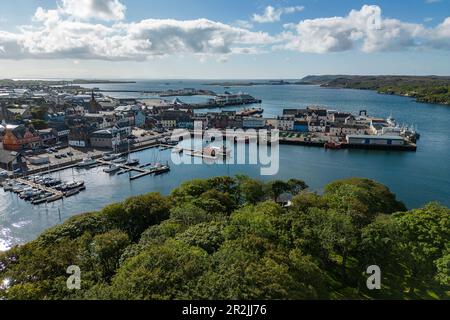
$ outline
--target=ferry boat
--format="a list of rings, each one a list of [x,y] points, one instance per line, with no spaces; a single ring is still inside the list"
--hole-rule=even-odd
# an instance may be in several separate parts
[[[122,169],[120,167],[114,164],[111,164],[107,169],[106,167],[103,171],[106,173],[110,173],[111,174],[117,172]]]
[[[80,168],[84,168],[92,166],[96,164],[97,162],[91,158],[87,158],[83,159],[80,163],[78,163],[77,167]]]

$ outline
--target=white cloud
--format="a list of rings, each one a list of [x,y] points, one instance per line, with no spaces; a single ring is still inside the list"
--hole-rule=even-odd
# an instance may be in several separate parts
[[[232,23],[232,24],[237,27],[247,29],[252,29],[254,27],[253,24],[248,21],[244,20],[237,20]]]
[[[205,19],[183,21],[168,19],[150,19],[132,23],[116,23],[111,26],[80,21],[62,17],[54,10],[48,10],[38,9],[35,16],[36,25],[22,27],[20,33],[14,33],[0,32],[0,46],[4,49],[0,53],[0,58],[18,59],[31,57],[36,58],[102,59],[107,60],[134,60],[139,61],[154,57],[179,54],[189,54],[226,55],[237,53],[253,53],[258,51],[260,47],[273,43],[276,39],[263,32],[256,32]]]
[[[448,20],[434,29],[427,29],[422,24],[406,23],[395,19],[381,18],[381,7],[364,5],[360,10],[352,10],[346,17],[321,18],[304,20],[297,24],[294,32],[286,31],[282,37],[288,42],[282,47],[302,52],[318,53],[339,52],[355,49],[359,49],[365,52],[398,51],[412,48],[425,47],[442,48],[447,47],[450,40],[449,32],[450,24]]]
[[[84,20],[92,19],[107,20],[105,21],[114,20],[123,20],[125,16],[126,7],[118,0],[62,0],[59,10],[63,13],[76,18]]]
[[[275,8],[272,6],[266,6],[265,10],[263,15],[254,14],[252,18],[253,21],[259,23],[270,23],[280,21],[283,14],[288,14],[303,11],[305,7],[301,6],[289,7],[279,8]]]
[[[182,21],[171,19],[150,19],[128,23],[117,21],[110,23],[101,23],[95,20],[101,19],[98,14],[95,19],[91,14],[73,16],[64,11],[67,0],[54,9],[46,10],[38,7],[32,25],[19,27],[19,32],[10,32],[0,31],[0,59],[70,59],[74,61],[89,59],[122,61],[127,60],[139,61],[172,55],[178,56],[191,54],[202,57],[212,57],[221,61],[234,54],[259,54],[275,49],[292,50],[300,52],[321,53],[338,52],[350,50],[360,50],[367,52],[397,51],[420,48],[430,49],[450,50],[450,16],[434,28],[428,28],[421,24],[406,23],[399,20],[382,17],[380,6],[364,6],[359,10],[353,10],[346,16],[303,20],[296,24],[284,24],[285,30],[282,34],[271,35],[266,32],[254,31],[247,28],[204,19]],[[107,1],[114,4],[119,1]],[[114,15],[119,19],[121,15]]]

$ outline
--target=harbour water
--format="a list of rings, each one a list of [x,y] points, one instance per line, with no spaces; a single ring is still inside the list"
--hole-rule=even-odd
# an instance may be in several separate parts
[[[357,150],[327,150],[320,148],[293,146],[280,146],[280,169],[278,175],[271,177],[260,177],[260,167],[252,165],[185,165],[177,166],[171,163],[171,150],[160,152],[153,148],[134,154],[132,158],[139,158],[142,163],[147,163],[158,157],[161,162],[171,164],[171,172],[160,176],[149,176],[130,182],[128,175],[112,176],[103,172],[101,167],[88,170],[71,169],[53,174],[65,180],[80,179],[86,182],[87,190],[76,196],[46,205],[34,206],[21,200],[14,194],[0,190],[0,250],[6,250],[12,246],[32,240],[44,230],[59,223],[76,214],[98,210],[108,204],[121,201],[128,197],[148,192],[160,192],[167,195],[175,187],[184,181],[196,178],[205,178],[213,176],[243,174],[262,179],[288,179],[293,177],[303,179],[314,190],[320,192],[326,184],[334,180],[349,177],[365,177],[374,179],[386,185],[410,208],[420,207],[431,201],[438,201],[450,207],[450,106],[417,103],[411,98],[383,95],[370,91],[331,89],[326,89],[315,86],[263,86],[223,88],[203,85],[206,81],[175,81],[141,81],[131,84],[92,85],[103,89],[122,90],[162,90],[184,88],[209,89],[222,94],[225,90],[233,92],[244,91],[263,100],[262,107],[265,111],[265,116],[281,115],[283,108],[301,108],[310,105],[319,105],[332,109],[356,113],[363,108],[371,115],[387,118],[391,113],[400,124],[416,125],[421,135],[417,152]],[[111,96],[122,97],[150,98],[146,95],[125,93],[112,93]],[[193,102],[201,102],[207,97],[179,97],[182,101]],[[231,107],[226,110],[240,109]]]

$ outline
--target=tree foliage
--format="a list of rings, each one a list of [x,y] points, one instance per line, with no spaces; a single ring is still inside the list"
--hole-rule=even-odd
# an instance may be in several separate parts
[[[308,192],[306,184],[300,180],[261,182],[242,175],[235,178],[222,177],[185,182],[166,197],[153,193],[131,198],[121,203],[111,205],[98,212],[88,213],[75,217],[45,232],[36,240],[0,254],[0,299],[288,299],[340,299],[405,298],[448,299],[450,290],[450,209],[435,203],[427,205],[423,208],[408,211],[385,186],[367,179],[348,179],[334,182],[325,187],[324,195]],[[371,291],[366,288],[367,266],[378,265],[382,271],[382,290]],[[78,265],[82,272],[82,290],[72,291],[66,288],[67,266]],[[275,202],[281,193],[289,193],[294,196],[291,206],[283,207]]]

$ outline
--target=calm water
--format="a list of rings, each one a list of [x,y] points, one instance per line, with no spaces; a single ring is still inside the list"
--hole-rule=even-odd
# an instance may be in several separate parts
[[[245,91],[263,100],[262,106],[266,116],[275,116],[281,114],[283,108],[299,108],[314,104],[321,105],[331,109],[355,112],[365,108],[371,115],[386,117],[392,113],[399,123],[415,124],[422,135],[417,153],[386,151],[345,150],[334,151],[315,148],[288,146],[280,146],[280,170],[276,178],[285,179],[294,177],[305,180],[313,189],[319,191],[328,183],[337,179],[349,177],[368,177],[385,184],[410,208],[419,207],[430,201],[438,201],[450,207],[450,107],[417,103],[412,99],[401,97],[381,95],[370,91],[325,89],[314,86],[257,86],[226,89],[230,91]],[[189,165],[178,166],[172,165],[172,170],[169,174],[157,177],[149,176],[130,183],[128,175],[113,176],[103,173],[100,167],[88,171],[68,170],[54,174],[69,181],[73,177],[85,180],[88,189],[79,195],[53,204],[38,206],[33,206],[21,200],[14,194],[0,192],[0,250],[32,240],[44,230],[78,213],[98,210],[108,204],[121,201],[130,196],[155,191],[167,194],[183,181],[195,178],[205,178],[213,176],[243,173],[260,179],[259,166]],[[133,84],[95,85],[95,87],[114,89],[159,90],[188,87],[212,89],[217,92],[224,92],[225,88],[202,86],[203,81],[174,81],[166,82],[149,81]],[[154,149],[134,154],[144,162],[152,162],[157,156],[162,161],[170,161],[171,151],[158,152]],[[116,97],[129,97],[144,98],[149,97],[138,94],[116,93]],[[180,97],[185,101],[202,101],[203,97]]]

